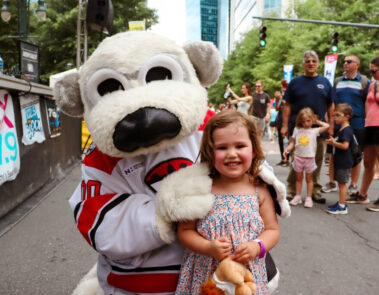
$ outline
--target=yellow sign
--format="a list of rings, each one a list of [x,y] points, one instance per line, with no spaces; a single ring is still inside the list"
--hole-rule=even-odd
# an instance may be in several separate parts
[[[129,23],[129,29],[130,31],[143,30],[141,31],[145,30],[145,21],[131,21],[127,22]]]

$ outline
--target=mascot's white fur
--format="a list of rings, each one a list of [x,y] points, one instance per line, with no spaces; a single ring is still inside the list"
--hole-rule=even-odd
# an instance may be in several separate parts
[[[99,262],[80,282],[73,294],[170,294],[174,292],[183,250],[175,237],[173,222],[204,217],[212,207],[211,180],[204,164],[194,164],[198,155],[202,126],[211,115],[207,109],[207,93],[204,86],[209,86],[216,82],[221,73],[223,61],[213,43],[200,41],[189,43],[182,47],[170,40],[150,32],[122,32],[105,39],[78,72],[66,76],[55,84],[54,95],[58,105],[66,114],[84,118],[96,145],[92,145],[83,162],[82,181],[70,200],[77,227],[85,239],[99,254]],[[285,218],[290,214],[285,187],[264,164],[261,169],[260,177],[274,188],[272,194],[276,201],[278,214]]]

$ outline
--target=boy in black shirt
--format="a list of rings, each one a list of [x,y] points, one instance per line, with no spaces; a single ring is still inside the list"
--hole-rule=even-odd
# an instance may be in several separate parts
[[[338,182],[339,192],[339,202],[333,205],[329,206],[327,212],[333,214],[347,214],[348,211],[346,203],[347,187],[346,183],[348,183],[352,166],[353,168],[353,154],[351,148],[351,143],[354,139],[354,135],[353,130],[348,122],[353,116],[353,111],[350,105],[343,103],[336,106],[333,116],[335,123],[341,126],[335,137],[336,138],[330,137],[325,141],[333,147],[334,167],[334,179]]]

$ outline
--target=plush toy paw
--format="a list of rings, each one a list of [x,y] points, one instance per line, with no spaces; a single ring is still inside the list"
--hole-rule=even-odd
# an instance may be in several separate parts
[[[273,188],[269,189],[271,194],[275,202],[277,202],[277,205],[275,205],[278,214],[283,218],[289,217],[291,214],[291,210],[288,202],[286,198],[286,186],[278,179],[270,168],[265,165],[267,164],[262,164],[260,168],[259,177],[267,184]]]
[[[157,230],[162,240],[168,243],[174,241],[174,232],[172,228],[172,222],[188,221],[198,219],[204,217],[209,212],[213,205],[214,197],[211,193],[212,179],[208,176],[209,170],[206,164],[200,163],[179,170],[169,175],[164,179],[156,196],[156,212]]]
[[[217,294],[222,295],[250,295],[255,294],[257,289],[254,278],[251,272],[242,264],[235,261],[230,258],[226,258],[219,264],[215,272],[201,287],[201,295],[213,295]]]

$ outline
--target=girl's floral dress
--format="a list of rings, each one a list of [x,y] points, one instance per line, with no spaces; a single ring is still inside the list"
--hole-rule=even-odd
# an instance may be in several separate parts
[[[213,207],[206,217],[200,219],[197,225],[197,232],[206,239],[211,240],[224,236],[229,237],[232,242],[233,253],[241,242],[250,241],[256,239],[260,233],[264,232],[264,224],[259,212],[259,204],[257,190],[254,195],[215,195],[215,202]],[[178,286],[175,294],[188,295],[195,295],[200,293],[200,287],[217,268],[219,261],[211,257],[197,254],[186,248],[182,265]],[[257,287],[256,295],[264,295],[269,294],[267,284],[267,277],[264,257],[260,260],[257,256],[255,259],[250,261],[248,266],[254,275]]]

